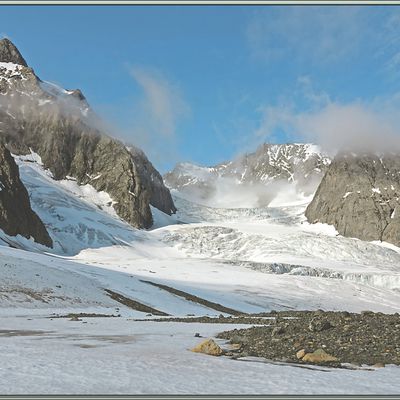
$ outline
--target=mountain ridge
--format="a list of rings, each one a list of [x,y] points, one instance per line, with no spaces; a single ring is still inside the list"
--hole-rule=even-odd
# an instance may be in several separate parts
[[[267,144],[263,143],[254,152],[241,155],[233,160],[208,167],[203,167],[188,163],[178,163],[174,169],[164,175],[165,182],[168,187],[188,196],[197,196],[204,200],[215,195],[218,191],[217,186],[223,184],[228,190],[234,186],[240,189],[250,190],[255,187],[260,201],[255,206],[265,206],[280,189],[278,186],[292,185],[297,192],[309,195],[315,191],[326,169],[330,162],[330,158],[316,145],[305,143]]]
[[[81,90],[66,90],[43,81],[35,75],[33,69],[22,64],[15,64],[10,62],[9,52],[0,51],[0,139],[13,154],[20,155],[27,154],[32,150],[41,157],[45,168],[51,171],[55,179],[63,179],[68,176],[75,177],[80,185],[90,183],[97,191],[105,191],[112,197],[117,214],[133,226],[139,228],[149,228],[153,223],[150,204],[170,215],[176,211],[172,198],[168,190],[160,179],[147,179],[147,173],[157,178],[159,174],[143,152],[134,150],[130,151],[125,144],[109,135],[102,128],[100,122],[89,106]],[[8,40],[4,39],[0,41],[0,49],[11,47]],[[15,51],[13,61],[20,60]]]

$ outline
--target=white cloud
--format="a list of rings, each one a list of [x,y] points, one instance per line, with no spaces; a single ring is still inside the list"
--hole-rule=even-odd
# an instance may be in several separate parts
[[[157,135],[168,137],[172,137],[175,135],[177,126],[181,118],[187,116],[190,112],[190,108],[184,99],[178,86],[172,83],[162,76],[160,72],[153,69],[147,69],[139,67],[135,67],[131,69],[131,74],[143,91],[144,96],[140,103],[140,119],[142,126],[141,128]]]
[[[186,118],[190,116],[191,112],[190,107],[184,98],[183,94],[178,84],[165,77],[160,71],[153,68],[147,68],[136,66],[130,69],[130,73],[141,90],[136,99],[135,104],[132,104],[132,113],[129,131],[124,134],[125,138],[136,146],[144,150],[149,159],[162,169],[168,165],[168,169],[172,161],[180,158],[178,152],[179,128]]]
[[[277,106],[265,108],[260,126],[256,134],[263,134],[264,138],[272,135],[275,130],[283,130],[294,137],[300,137],[305,141],[317,143],[326,151],[335,154],[338,150],[345,149],[353,151],[375,152],[394,151],[400,151],[400,117],[388,98],[387,102],[375,101],[368,103],[357,101],[349,103],[343,103],[331,102],[320,108],[308,111],[296,112],[293,108]]]
[[[371,105],[358,102],[353,103],[345,104],[331,103],[319,111],[309,114],[301,114],[296,116],[295,123],[298,132],[319,143],[326,149],[339,150],[343,148],[358,151],[383,151],[399,149],[400,141],[399,130],[393,122],[389,119],[385,118],[386,110],[377,111]]]
[[[331,101],[330,96],[326,92],[322,91],[318,91],[314,88],[314,84],[309,76],[300,76],[297,81],[297,90],[296,94],[301,96],[314,107],[317,106],[323,106],[329,104]]]

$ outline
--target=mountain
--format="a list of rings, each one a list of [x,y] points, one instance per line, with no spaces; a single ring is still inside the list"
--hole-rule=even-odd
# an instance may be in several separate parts
[[[22,56],[18,49],[15,46],[9,39],[5,38],[1,40],[0,41],[0,58],[1,62],[10,63],[12,63],[24,66],[24,67],[28,67],[28,66],[25,60]]]
[[[81,185],[90,184],[98,191],[103,191],[109,194],[112,200],[112,205],[119,216],[133,226],[139,228],[150,228],[153,222],[150,204],[169,215],[176,211],[173,201],[159,174],[144,153],[133,147],[129,147],[120,141],[110,136],[99,117],[93,112],[80,90],[66,90],[38,78],[32,68],[28,67],[17,48],[6,38],[0,41],[0,139],[14,155],[36,153],[41,157],[44,167],[50,171],[56,180],[72,177]]]
[[[319,222],[334,225],[338,232],[344,236],[353,237],[370,241],[374,240],[385,241],[400,246],[400,159],[398,154],[373,155],[367,154],[341,153],[333,160],[320,184],[312,201],[306,210],[305,215],[310,223]]]
[[[8,235],[12,236],[21,235],[27,238],[32,237],[35,241],[48,247],[52,247],[53,243],[44,225],[35,212],[32,210],[28,193],[20,179],[18,167],[9,151],[4,146],[0,144],[0,228]]]
[[[221,194],[221,186],[226,193],[234,187],[244,189],[257,199],[255,206],[266,206],[283,186],[295,188],[296,192],[308,195],[315,191],[330,162],[329,157],[321,152],[318,146],[310,144],[261,144],[254,153],[242,155],[232,161],[216,165],[212,167],[202,167],[187,163],[178,164],[172,171],[164,175],[164,180],[169,188],[174,189],[191,198],[197,198],[202,202]],[[238,196],[236,190],[232,197]]]

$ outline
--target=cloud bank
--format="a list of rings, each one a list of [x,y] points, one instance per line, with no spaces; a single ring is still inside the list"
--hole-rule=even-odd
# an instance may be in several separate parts
[[[374,104],[357,101],[349,103],[330,102],[326,105],[316,110],[298,112],[291,108],[282,106],[264,108],[262,120],[256,134],[266,140],[277,130],[283,130],[294,138],[299,138],[307,142],[312,142],[320,145],[324,150],[333,155],[340,150],[347,150],[357,152],[375,152],[400,151],[400,116],[389,108],[382,107],[378,110]]]

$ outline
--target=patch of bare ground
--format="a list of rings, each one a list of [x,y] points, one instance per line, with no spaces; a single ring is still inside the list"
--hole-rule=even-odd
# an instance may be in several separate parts
[[[39,331],[33,330],[0,330],[0,337],[5,337],[24,336],[40,336],[45,334],[52,333],[49,331],[45,331],[37,330]]]
[[[237,310],[230,308],[224,306],[218,303],[215,303],[199,297],[175,288],[165,285],[146,280],[141,280],[141,282],[157,287],[170,293],[183,298],[188,301],[205,306],[210,309],[229,314],[234,315],[241,315],[244,313]]]
[[[146,305],[109,289],[104,289],[108,296],[112,298],[114,300],[134,310],[155,315],[162,316],[168,316],[170,315],[166,313]]]
[[[20,302],[25,301],[31,303],[34,301],[39,301],[47,304],[55,300],[68,301],[74,303],[81,303],[81,299],[77,297],[73,298],[54,294],[53,289],[49,288],[45,288],[41,290],[35,290],[28,287],[18,286],[8,286],[4,287],[0,287],[0,299],[11,300],[15,299],[17,296],[19,299],[21,295],[25,297],[24,300],[20,300]]]
[[[117,317],[121,317],[121,315],[120,314],[116,315],[112,314],[90,313],[68,313],[70,314],[62,315],[53,315],[47,318],[106,318],[111,317],[109,318]]]
[[[267,318],[255,316],[247,314],[234,316],[225,316],[221,314],[218,316],[197,316],[177,317],[173,317],[156,319],[152,319],[151,321],[162,322],[171,322],[194,323],[199,323],[232,324],[238,324],[261,325],[270,324],[272,318]],[[143,320],[137,320],[140,321],[145,321]]]

